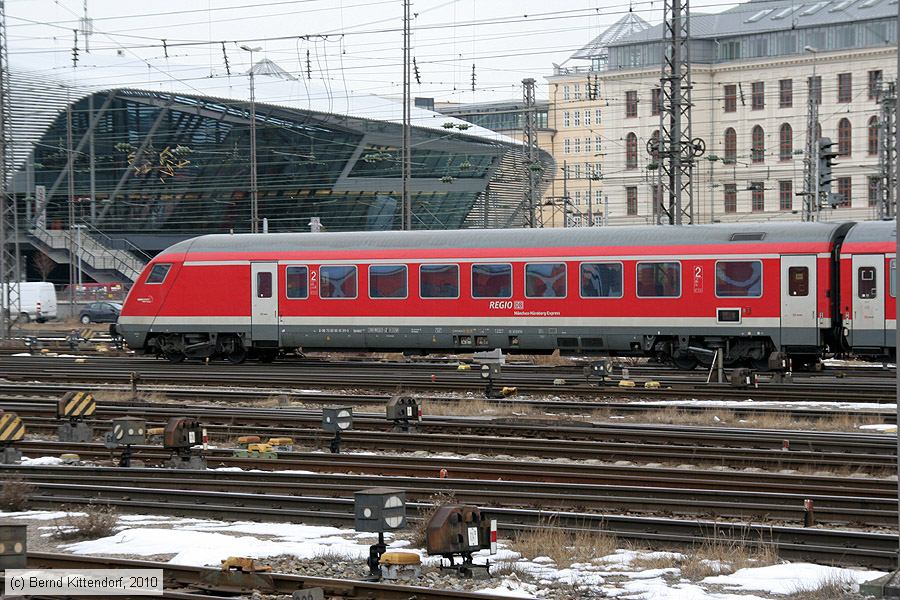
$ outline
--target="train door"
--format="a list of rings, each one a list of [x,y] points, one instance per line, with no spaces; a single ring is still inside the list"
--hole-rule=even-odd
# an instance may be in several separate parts
[[[819,342],[817,311],[817,275],[815,255],[782,255],[781,260],[781,334],[782,346],[817,346]]]
[[[885,344],[885,291],[883,287],[885,258],[883,254],[854,254],[852,258],[852,318],[850,332],[850,342],[853,347],[861,347],[882,348]]]
[[[277,271],[277,262],[252,262],[251,267],[252,286],[251,325],[251,336],[255,345],[270,346],[277,346],[279,341]]]

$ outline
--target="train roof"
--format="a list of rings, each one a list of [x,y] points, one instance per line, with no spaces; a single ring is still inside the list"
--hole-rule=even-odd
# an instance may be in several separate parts
[[[478,230],[389,231],[205,235],[175,244],[160,255],[171,253],[266,252],[306,250],[313,251],[360,250],[392,250],[412,248],[489,248],[582,247],[684,246],[741,243],[760,243],[768,245],[783,243],[831,243],[849,227],[850,223],[796,223],[725,224],[684,226],[630,226],[579,228]]]
[[[869,221],[856,223],[851,229],[844,240],[844,245],[849,244],[863,242],[888,242],[891,244],[896,244],[896,223],[892,220],[885,221]]]

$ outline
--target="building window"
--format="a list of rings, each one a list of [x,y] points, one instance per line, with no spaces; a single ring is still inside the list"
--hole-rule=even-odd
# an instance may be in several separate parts
[[[289,299],[304,299],[308,297],[308,268],[305,266],[290,266],[286,268],[286,297]]]
[[[849,103],[852,99],[852,73],[840,73],[838,76],[838,89],[837,102],[842,103]]]
[[[752,130],[751,138],[751,161],[754,163],[763,163],[765,159],[765,137],[763,128],[759,125],[755,125]]]
[[[527,298],[563,298],[567,296],[566,263],[538,263],[538,264],[525,264],[525,294]]]
[[[576,100],[580,100],[582,99],[581,90],[580,84],[575,83],[577,84],[574,84],[574,99]]]
[[[574,194],[574,203],[577,207],[581,205],[581,191],[575,191]]]
[[[879,132],[880,126],[878,116],[873,116],[868,120],[867,133],[867,144],[868,154],[871,156],[877,155],[879,151]]]
[[[585,139],[584,137],[584,150],[587,154],[592,152],[591,143],[591,139],[590,137],[586,137]]]
[[[319,271],[320,289],[319,294],[320,298],[339,298],[352,299],[357,297],[357,268],[354,266],[320,266]]]
[[[762,297],[762,261],[717,261],[716,266],[715,292],[717,297]]]
[[[601,122],[601,112],[602,112],[600,108],[596,108],[594,111],[594,123],[598,126]]]
[[[623,280],[622,265],[618,263],[582,263],[580,267],[580,293],[582,298],[620,298],[623,294]]]
[[[765,197],[764,182],[751,182],[751,212],[765,212]]]
[[[737,86],[733,84],[724,85],[724,108],[725,112],[736,112],[737,92]]]
[[[838,196],[837,201],[837,207],[844,207],[849,208],[852,203],[852,181],[851,177],[839,177],[837,180],[837,192]]]
[[[459,295],[459,267],[456,265],[437,265],[421,265],[419,269],[420,273],[420,297],[425,298],[457,298]]]
[[[591,124],[591,111],[589,110],[585,110],[583,116],[584,127],[589,127]]]
[[[375,299],[402,299],[407,297],[407,267],[404,265],[371,265],[369,268],[369,297]]]
[[[792,133],[792,129],[790,123],[783,123],[780,128],[779,133],[779,157],[781,161],[785,161],[792,160],[793,156]]]
[[[793,208],[793,195],[792,180],[783,180],[779,182],[779,209],[782,211],[791,211]]]
[[[724,133],[724,157],[726,161],[731,161],[732,163],[736,161],[737,153],[737,138],[735,129],[728,127]]]
[[[737,213],[737,195],[736,184],[730,183],[732,184],[724,184],[724,213]]]
[[[661,111],[661,100],[662,92],[661,88],[656,87],[651,92],[651,115],[659,115]]]
[[[509,298],[512,294],[512,268],[510,264],[473,264],[471,268],[472,282],[472,298]]]
[[[581,138],[574,138],[574,153],[578,154],[579,153],[581,152]]]
[[[566,127],[570,127],[571,124],[570,113],[569,111],[564,111],[563,114],[563,126]]]
[[[574,126],[576,127],[580,127],[581,125],[581,112],[577,110],[575,111],[574,112]]]
[[[751,106],[752,110],[763,110],[765,107],[765,86],[764,82],[752,82],[752,95]]]
[[[601,146],[602,138],[599,136],[595,136],[594,142],[595,152],[601,152],[601,150],[602,144]]]
[[[566,138],[563,143],[564,150],[564,154],[570,154],[571,152],[571,143],[570,139]]]
[[[868,206],[873,207],[877,206],[880,196],[880,178],[877,176],[868,176],[868,187],[867,191],[868,201]]]
[[[848,118],[842,118],[838,124],[838,156],[850,156],[852,152],[852,130],[850,122]]]
[[[638,195],[636,186],[630,186],[625,188],[626,192],[626,214],[629,216],[634,216],[638,215]]]
[[[626,118],[633,118],[638,116],[638,100],[637,91],[631,90],[633,91],[626,91]]]
[[[880,91],[883,74],[881,70],[868,71],[868,98],[871,100],[877,100]]]
[[[681,293],[681,265],[677,262],[650,262],[644,263],[638,262],[637,267],[637,297],[678,297]]]
[[[793,98],[792,79],[784,79],[779,81],[779,104],[780,108],[788,108],[792,107]]]
[[[575,164],[569,169],[572,169],[574,179],[580,179],[581,177],[581,165],[579,164]]]
[[[633,132],[629,132],[626,137],[626,169],[636,169],[638,161],[637,156],[637,135]]]
[[[808,94],[812,97],[815,104],[820,105],[822,101],[822,95],[821,76],[816,76],[814,77],[809,77],[807,81],[808,89]]]
[[[564,87],[563,85],[563,100],[569,101],[570,97],[570,89],[569,85],[565,85]]]

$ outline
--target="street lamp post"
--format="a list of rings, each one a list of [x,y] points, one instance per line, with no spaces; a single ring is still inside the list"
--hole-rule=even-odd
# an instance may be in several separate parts
[[[262,50],[262,47],[250,47],[242,44],[241,49],[250,53],[250,67],[249,71],[250,91],[250,109],[251,113],[250,132],[250,160],[251,164],[250,183],[251,205],[251,233],[258,233],[259,227],[258,204],[257,167],[256,144],[256,122],[255,99],[255,89],[254,70],[255,64],[253,58],[254,53]]]

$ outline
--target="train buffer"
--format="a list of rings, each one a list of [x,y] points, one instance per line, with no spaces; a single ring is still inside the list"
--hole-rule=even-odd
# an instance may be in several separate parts
[[[26,431],[24,423],[16,413],[0,411],[0,464],[11,464],[21,460],[21,451],[16,448],[12,447],[12,444],[22,440]]]
[[[70,391],[61,397],[57,403],[57,419],[68,421],[57,427],[57,433],[59,441],[81,443],[90,442],[93,438],[93,430],[84,422],[85,418],[94,415],[97,407],[95,399],[92,394],[84,391]]]

